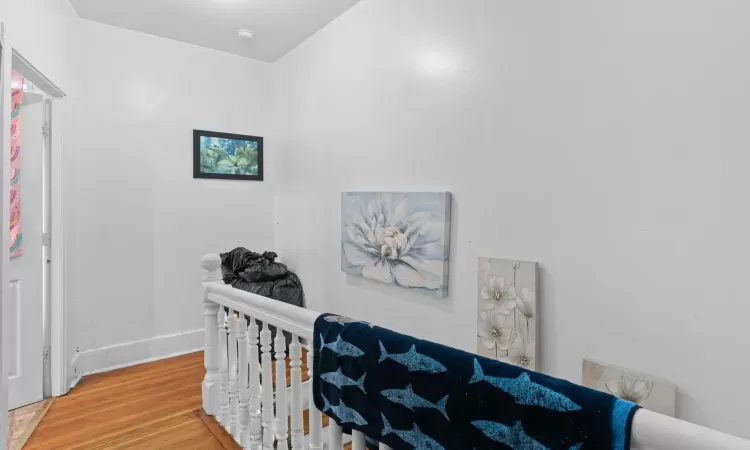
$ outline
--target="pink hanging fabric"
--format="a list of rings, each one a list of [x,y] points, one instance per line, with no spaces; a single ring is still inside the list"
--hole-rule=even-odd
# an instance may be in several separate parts
[[[24,77],[17,72],[13,71],[12,82],[12,105],[11,128],[11,170],[10,203],[10,257],[20,256],[23,253],[21,219],[20,172],[20,151],[21,147],[20,136],[21,112],[24,92],[23,94]]]

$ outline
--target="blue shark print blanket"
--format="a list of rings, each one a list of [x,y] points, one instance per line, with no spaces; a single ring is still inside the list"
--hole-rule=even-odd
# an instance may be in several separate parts
[[[317,407],[331,417],[348,432],[359,430],[367,436],[370,444],[380,441],[397,450],[509,449],[530,450],[626,450],[630,448],[630,427],[638,405],[572,383],[441,345],[404,335],[380,327],[325,313],[315,322],[314,355],[314,402]]]

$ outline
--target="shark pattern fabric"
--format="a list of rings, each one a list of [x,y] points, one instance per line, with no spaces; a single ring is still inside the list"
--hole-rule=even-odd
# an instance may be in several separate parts
[[[446,411],[446,407],[449,396],[448,394],[435,404],[421,397],[414,392],[413,388],[410,383],[405,389],[388,389],[381,391],[381,395],[393,402],[400,404],[413,411],[417,408],[429,408],[438,410],[449,422],[450,420]]]
[[[356,410],[348,407],[344,404],[343,399],[340,400],[339,405],[335,406],[330,404],[327,399],[324,398],[324,406],[320,409],[324,412],[329,413],[329,416],[335,416],[340,424],[345,424],[352,423],[358,425],[363,426],[368,424],[367,420],[362,417]]]
[[[429,373],[438,373],[445,372],[447,369],[439,362],[425,355],[418,353],[414,344],[407,352],[400,354],[389,354],[383,344],[379,341],[380,347],[380,355],[379,362],[383,362],[387,359],[390,359],[406,367],[409,372],[421,371]]]
[[[562,412],[573,411],[579,411],[581,407],[564,395],[542,385],[531,381],[529,373],[524,372],[516,378],[508,378],[485,376],[478,360],[474,359],[474,374],[469,382],[470,384],[485,381],[509,394],[515,398],[517,404],[533,406],[538,406],[549,409]]]
[[[343,356],[347,356],[358,357],[364,355],[364,352],[362,350],[348,342],[344,341],[339,335],[334,342],[326,343],[321,335],[319,343],[321,353],[323,349],[328,349],[337,354]]]
[[[348,377],[339,369],[338,371],[334,372],[326,373],[321,375],[321,380],[325,381],[334,385],[341,389],[347,386],[355,386],[362,390],[363,393],[366,393],[364,385],[366,374],[362,375],[357,381],[353,380]]]
[[[629,450],[632,419],[639,406],[610,395],[518,367],[398,333],[367,323],[324,313],[315,323],[313,382],[313,396],[316,407],[332,418],[348,432],[359,430],[367,436],[368,447],[374,448],[379,440],[395,450],[511,449],[530,450]]]

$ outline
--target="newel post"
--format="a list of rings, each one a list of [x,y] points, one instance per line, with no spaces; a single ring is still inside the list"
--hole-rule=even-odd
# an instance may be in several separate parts
[[[207,254],[201,260],[201,266],[206,272],[203,277],[204,293],[204,317],[205,321],[204,328],[205,335],[204,340],[204,365],[206,369],[206,374],[202,386],[202,402],[204,411],[209,415],[216,415],[218,411],[217,401],[219,397],[218,393],[219,387],[219,356],[217,346],[218,333],[217,316],[219,305],[208,300],[206,287],[209,283],[222,282],[220,267],[221,260],[218,254]]]

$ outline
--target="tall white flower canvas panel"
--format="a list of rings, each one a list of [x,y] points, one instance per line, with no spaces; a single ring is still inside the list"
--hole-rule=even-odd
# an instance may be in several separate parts
[[[448,290],[449,244],[451,206],[451,194],[447,192],[413,193],[391,192],[349,192],[342,194],[342,211],[341,264],[344,272],[381,282],[433,294],[439,297],[446,297]]]
[[[479,258],[478,283],[477,351],[480,355],[536,371],[537,314],[536,279],[537,268],[536,263],[505,259]]]

